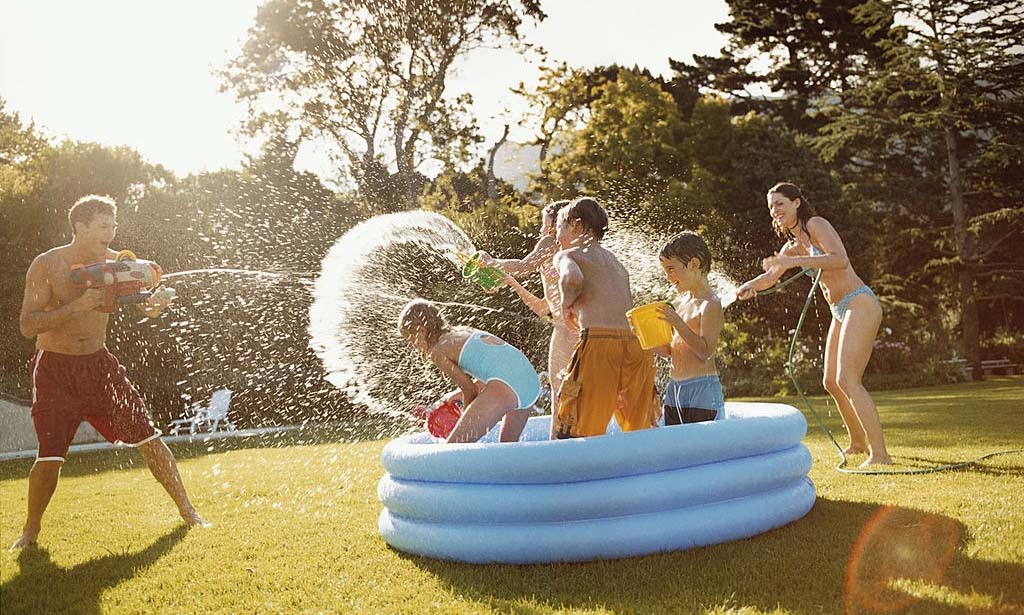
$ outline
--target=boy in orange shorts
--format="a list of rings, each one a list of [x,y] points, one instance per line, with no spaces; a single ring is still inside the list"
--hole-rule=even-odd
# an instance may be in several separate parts
[[[603,435],[613,414],[624,431],[650,428],[656,424],[661,409],[655,387],[655,366],[653,353],[642,349],[637,338],[631,331],[625,313],[633,306],[628,273],[616,257],[600,244],[608,225],[607,214],[594,199],[583,197],[559,210],[556,238],[562,250],[556,256],[561,297],[562,314],[578,323],[581,333],[567,369],[567,376],[559,391],[555,431],[557,438]]]

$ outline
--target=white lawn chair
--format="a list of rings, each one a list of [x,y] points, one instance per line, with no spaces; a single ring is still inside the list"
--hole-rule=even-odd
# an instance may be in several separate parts
[[[236,429],[229,419],[228,414],[232,393],[231,389],[223,388],[217,390],[212,393],[209,405],[205,407],[196,403],[190,410],[190,415],[170,421],[171,435],[177,435],[183,427],[188,426],[189,434],[194,434],[205,427],[212,433],[216,432],[222,423],[227,429],[232,430]]]

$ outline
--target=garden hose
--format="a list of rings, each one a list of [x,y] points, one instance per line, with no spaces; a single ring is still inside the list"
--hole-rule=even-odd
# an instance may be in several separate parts
[[[810,270],[803,269],[782,282],[777,284],[766,290],[758,292],[758,296],[768,295],[779,291],[798,279]],[[815,280],[815,284],[817,284],[817,277]],[[812,294],[814,289],[812,287]]]
[[[840,456],[841,460],[835,469],[840,472],[850,474],[875,475],[907,475],[931,473],[951,470],[976,464],[981,461],[995,456],[1019,453],[1024,453],[1024,449],[1009,450],[990,453],[969,461],[948,464],[925,468],[910,470],[864,470],[850,469],[845,467],[848,461],[844,451],[805,395],[796,378],[793,363],[793,358],[799,334],[809,308],[815,297],[815,292],[818,288],[822,272],[818,270],[793,333],[786,364],[788,374],[799,396],[806,405],[822,430],[828,435]],[[783,282],[759,294],[762,295],[777,291],[804,274],[804,270]]]

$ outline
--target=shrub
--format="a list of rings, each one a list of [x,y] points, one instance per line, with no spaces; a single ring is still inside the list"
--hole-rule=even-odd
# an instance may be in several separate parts
[[[901,341],[889,339],[877,339],[874,343],[873,353],[866,370],[870,373],[879,374],[891,374],[904,371],[910,363],[911,349],[909,345]]]

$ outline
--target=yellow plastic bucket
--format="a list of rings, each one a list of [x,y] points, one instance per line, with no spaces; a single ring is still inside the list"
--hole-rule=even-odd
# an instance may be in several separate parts
[[[637,307],[627,311],[626,315],[633,327],[643,349],[648,350],[660,346],[670,344],[673,334],[673,330],[670,324],[658,316],[661,306],[672,305],[666,302],[657,302]]]

